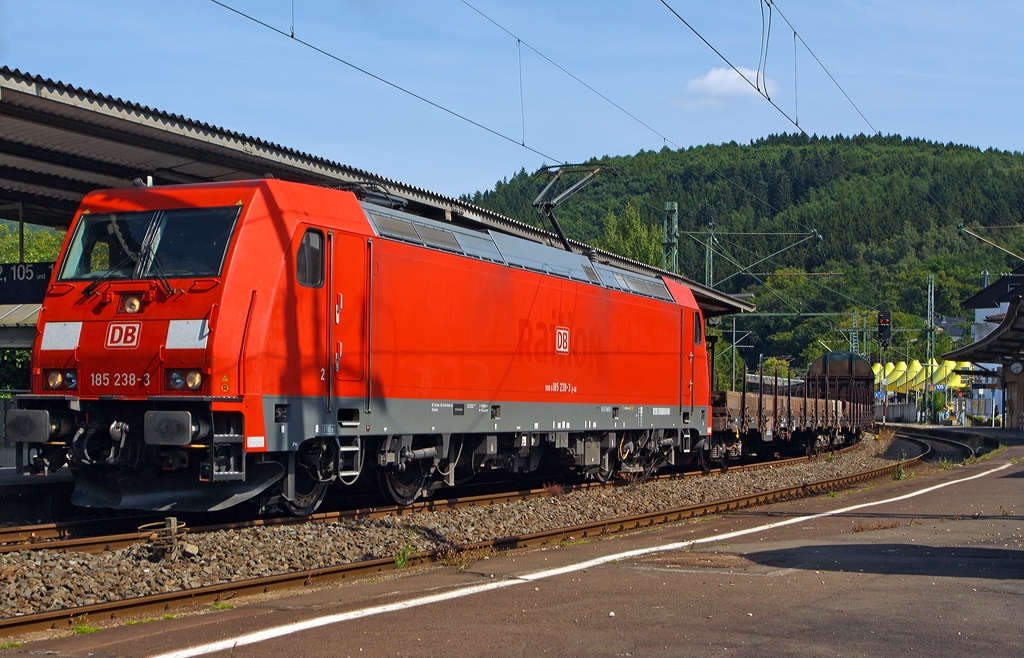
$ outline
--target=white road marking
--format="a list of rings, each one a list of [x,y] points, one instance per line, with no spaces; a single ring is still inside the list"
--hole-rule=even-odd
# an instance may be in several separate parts
[[[850,506],[827,512],[798,517],[714,536],[638,549],[601,557],[570,565],[521,575],[394,603],[320,617],[284,625],[224,640],[151,656],[151,658],[189,658],[252,644],[332,624],[451,600],[528,582],[532,582],[596,567],[611,562],[662,552],[685,549],[700,544],[713,543],[831,516],[908,499],[949,486],[980,478],[1002,470],[1013,464],[1006,464],[975,475],[935,485],[907,494],[889,499]]]

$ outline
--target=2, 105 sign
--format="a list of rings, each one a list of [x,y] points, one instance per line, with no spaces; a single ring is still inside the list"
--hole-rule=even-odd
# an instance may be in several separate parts
[[[0,304],[17,304],[42,303],[53,269],[54,262],[38,262],[36,263],[22,263],[0,264]]]

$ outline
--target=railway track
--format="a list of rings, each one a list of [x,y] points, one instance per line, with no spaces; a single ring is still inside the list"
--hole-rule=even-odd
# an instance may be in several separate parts
[[[896,437],[925,443],[931,446],[932,451],[929,456],[930,460],[940,460],[944,459],[953,462],[958,462],[977,455],[975,449],[964,443],[952,439],[937,437],[923,430],[915,428],[907,428],[901,427],[896,429]]]
[[[72,627],[84,615],[93,620],[165,611],[184,606],[215,603],[238,597],[375,574],[395,568],[393,557],[344,564],[316,570],[279,574],[248,580],[223,583],[162,594],[0,619],[0,637],[41,630]],[[918,456],[880,468],[846,476],[700,504],[588,523],[554,530],[478,542],[457,547],[461,551],[505,550],[550,544],[570,539],[582,539],[630,531],[691,518],[837,490],[893,473],[898,467],[917,463],[930,454],[931,448],[925,441],[904,437],[923,446],[923,452]],[[433,501],[403,509],[402,514],[476,504],[489,504],[548,495],[543,489],[487,497],[489,501],[466,499],[455,501]],[[413,565],[437,561],[439,551],[427,551],[409,556],[407,564]],[[325,514],[311,521],[321,522],[344,517]],[[380,509],[344,513],[351,514],[387,513]],[[802,462],[806,458],[798,458],[787,462]],[[771,462],[773,467],[785,462]],[[400,513],[392,508],[391,514]]]
[[[124,519],[63,522],[0,528],[0,554],[21,551],[46,550],[73,551],[93,553],[115,550],[151,540],[154,530],[141,529],[113,534],[103,534],[112,522],[124,527]],[[389,506],[316,513],[304,518],[287,517],[269,518],[194,527],[188,530],[192,534],[266,526],[292,525],[306,523],[331,523],[345,520],[399,516],[425,512],[491,505],[542,497],[550,495],[546,487],[525,490],[436,500],[421,501],[405,507]],[[807,462],[813,457],[798,457],[768,462],[731,466],[727,472],[743,472]],[[605,484],[591,482],[567,486],[567,492],[597,488],[623,486],[627,481],[615,480]],[[655,476],[652,480],[662,480],[699,477],[702,473],[695,471]],[[138,517],[147,522],[162,521],[162,516]],[[837,452],[843,453],[857,446],[849,446]]]

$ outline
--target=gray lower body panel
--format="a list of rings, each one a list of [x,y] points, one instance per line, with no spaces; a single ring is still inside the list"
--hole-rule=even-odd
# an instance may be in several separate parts
[[[461,400],[391,399],[372,400],[368,413],[363,398],[335,398],[328,412],[323,397],[286,397],[264,396],[263,401],[267,451],[295,450],[303,440],[317,436],[334,436],[463,434],[528,433],[568,432],[577,433],[617,432],[657,429],[695,430],[700,435],[707,435],[709,408],[705,407],[684,407],[660,405],[552,403]]]

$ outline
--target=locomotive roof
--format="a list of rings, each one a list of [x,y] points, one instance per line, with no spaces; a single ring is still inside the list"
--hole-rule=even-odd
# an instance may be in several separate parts
[[[675,301],[662,279],[629,271],[593,256],[589,257],[557,247],[539,243],[485,228],[469,228],[364,203],[364,207],[378,233],[390,238],[519,268],[548,274],[666,301]]]
[[[380,188],[406,202],[406,211],[432,219],[484,229],[494,234],[508,234],[551,246],[561,244],[554,234],[467,202],[206,123],[5,67],[0,67],[0,198],[19,203],[26,222],[66,228],[80,200],[93,189],[128,187],[134,178],[152,176],[156,184],[194,183],[258,178],[268,174],[280,179],[332,187],[356,184]],[[688,286],[707,317],[754,310],[753,305],[675,274],[570,240],[574,254],[597,253],[592,260],[645,277],[668,277]],[[10,219],[13,208],[1,207]]]

